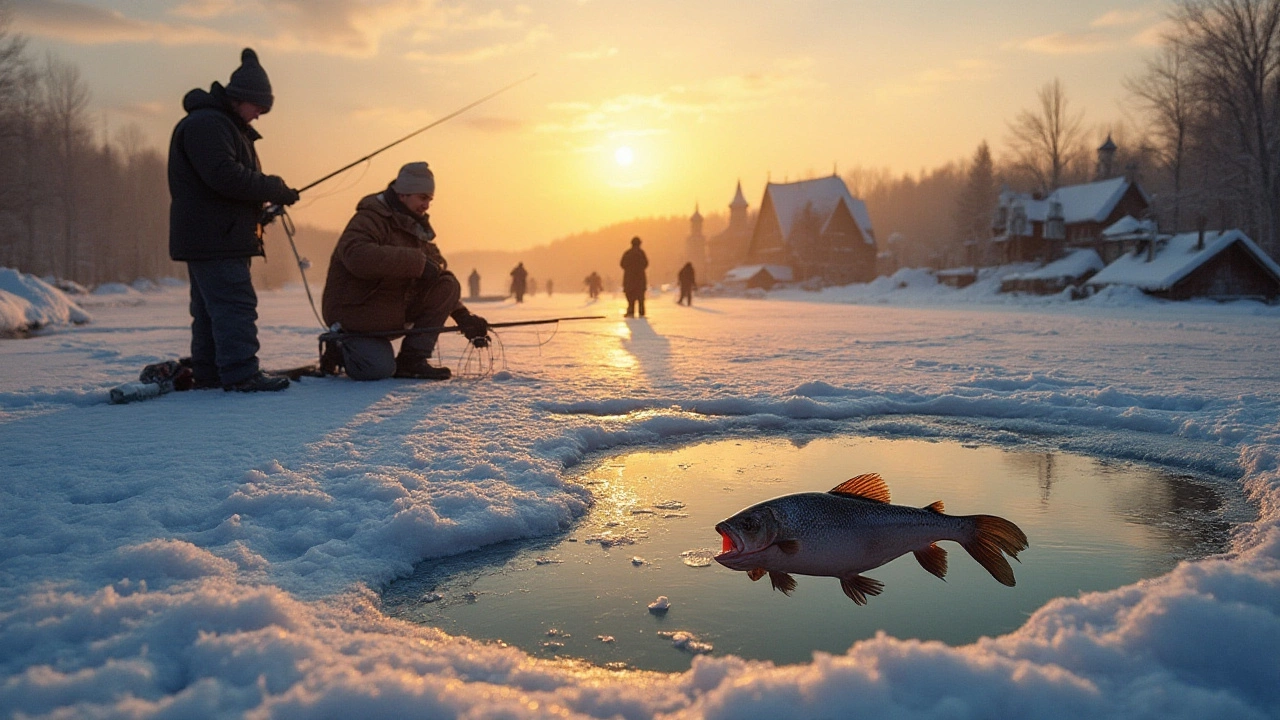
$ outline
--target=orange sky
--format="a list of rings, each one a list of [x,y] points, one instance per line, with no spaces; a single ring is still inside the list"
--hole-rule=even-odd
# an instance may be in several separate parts
[[[300,187],[521,77],[535,78],[307,193],[292,212],[297,222],[341,229],[361,195],[382,189],[403,162],[427,159],[438,176],[432,220],[447,249],[518,249],[632,217],[724,211],[738,179],[754,209],[767,181],[795,180],[861,166],[912,172],[968,157],[984,138],[1000,156],[1013,115],[1033,105],[1038,88],[1060,77],[1071,101],[1101,133],[1129,113],[1122,80],[1141,71],[1163,28],[1168,3],[1086,0],[1064,3],[1017,0],[802,0],[743,2],[724,0],[543,0],[529,3],[410,0],[10,0],[14,29],[30,37],[33,52],[51,51],[78,64],[94,96],[94,123],[109,133],[136,122],[156,147],[164,147],[187,89],[229,79],[243,46],[255,47],[274,85],[276,107],[255,124],[265,137],[258,145],[266,170]]]

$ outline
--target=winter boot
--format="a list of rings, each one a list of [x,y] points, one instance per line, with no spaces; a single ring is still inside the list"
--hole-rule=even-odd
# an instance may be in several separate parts
[[[231,384],[223,385],[224,391],[251,392],[266,392],[283,390],[289,387],[290,381],[287,377],[271,375],[259,371],[245,380]]]
[[[402,354],[396,358],[396,370],[394,374],[394,378],[430,380],[447,380],[451,378],[451,370],[447,367],[429,365],[427,357],[413,354]]]
[[[341,342],[334,340],[322,341],[322,350],[320,358],[319,369],[321,376],[329,376],[341,374],[345,368],[345,360]]]

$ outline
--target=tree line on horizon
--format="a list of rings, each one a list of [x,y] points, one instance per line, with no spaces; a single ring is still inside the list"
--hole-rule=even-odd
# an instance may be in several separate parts
[[[1057,78],[1040,88],[1035,104],[1007,123],[1007,135],[998,156],[984,139],[969,157],[914,175],[857,167],[842,174],[852,194],[866,202],[882,250],[892,250],[900,266],[944,267],[961,261],[965,241],[988,237],[1000,187],[1046,194],[1059,187],[1092,180],[1096,147],[1109,135],[1119,147],[1114,166],[1134,173],[1153,199],[1152,214],[1165,232],[1240,227],[1274,257],[1280,257],[1280,0],[1188,0],[1174,6],[1170,33],[1139,75],[1123,79],[1137,119],[1116,124],[1089,126]],[[33,59],[23,37],[9,31],[8,0],[0,0],[0,265],[89,285],[186,274],[168,259],[168,199],[165,158],[145,144],[141,129],[132,125],[118,129],[111,138],[97,136],[89,112],[91,94],[77,67],[50,54]],[[683,261],[683,240],[689,229],[687,215],[626,221],[519,252],[455,253],[460,277],[483,265],[484,294],[496,294],[506,265],[523,258],[535,278],[553,280],[566,291],[579,289],[580,277],[594,270],[609,278],[630,235],[645,237],[656,283],[666,282]],[[275,261],[254,269],[259,281],[270,287],[297,280],[297,270],[281,232],[273,227],[267,233],[268,255]],[[310,277],[321,277],[337,233],[299,226],[299,248],[319,265]],[[712,212],[706,215],[705,235],[711,236],[727,223],[727,214]]]
[[[28,52],[24,38],[9,31],[9,3],[0,0],[0,264],[39,276],[52,276],[88,285],[186,274],[168,258],[168,195],[165,159],[157,150],[146,146],[143,131],[134,124],[120,128],[111,139],[96,139],[90,111],[91,93],[77,66],[50,54],[36,59]]]

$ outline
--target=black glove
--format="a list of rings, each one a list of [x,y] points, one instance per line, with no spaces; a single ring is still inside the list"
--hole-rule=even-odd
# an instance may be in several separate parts
[[[294,204],[300,199],[300,195],[299,191],[289,187],[280,176],[268,176],[273,186],[270,198],[271,204],[286,206]]]
[[[441,271],[440,267],[429,258],[426,257],[423,270],[420,276],[421,279],[427,281],[433,281],[440,277]]]
[[[485,319],[472,313],[465,308],[459,308],[450,315],[455,321],[464,336],[476,347],[486,347],[488,343],[488,324]]]

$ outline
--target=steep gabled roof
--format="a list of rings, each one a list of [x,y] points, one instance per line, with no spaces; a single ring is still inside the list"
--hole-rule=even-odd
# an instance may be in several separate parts
[[[1062,204],[1063,218],[1066,224],[1086,222],[1103,222],[1124,196],[1132,184],[1126,177],[1116,177],[1096,182],[1060,187],[1044,199],[1034,199],[1031,195],[1005,190],[1000,193],[1000,204],[1005,205],[1018,201],[1025,210],[1028,221],[1046,222],[1052,201]],[[1150,203],[1150,199],[1140,187],[1135,185],[1142,197]]]
[[[1087,284],[1094,285],[1118,284],[1135,286],[1145,291],[1167,291],[1204,263],[1238,241],[1280,282],[1280,267],[1247,236],[1239,230],[1205,232],[1204,248],[1197,250],[1198,233],[1192,232],[1172,236],[1161,248],[1158,244],[1154,259],[1148,261],[1146,251],[1125,254],[1092,277]]]
[[[766,198],[771,201],[783,238],[790,238],[793,225],[807,206],[811,206],[813,213],[820,219],[823,231],[827,229],[837,207],[843,202],[861,231],[867,244],[875,244],[870,217],[864,202],[853,197],[842,179],[834,175],[827,177],[790,183],[768,183],[765,190]]]
[[[1070,224],[1084,222],[1104,222],[1132,184],[1125,176],[1090,183],[1061,187],[1050,195],[1050,199],[1056,200],[1062,204],[1063,214],[1065,223]],[[1143,192],[1143,196],[1149,203],[1149,199]]]

